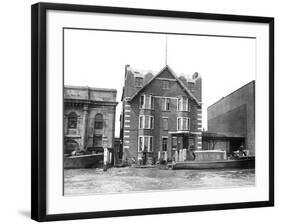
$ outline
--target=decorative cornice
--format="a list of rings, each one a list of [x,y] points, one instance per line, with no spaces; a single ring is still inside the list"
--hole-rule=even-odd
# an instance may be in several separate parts
[[[96,105],[109,106],[117,106],[118,102],[110,101],[97,101],[81,99],[64,99],[64,103],[74,104],[89,105],[87,106],[93,105],[98,106]]]

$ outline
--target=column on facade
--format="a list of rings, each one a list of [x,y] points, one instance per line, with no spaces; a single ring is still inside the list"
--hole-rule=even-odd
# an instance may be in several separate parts
[[[180,149],[179,152],[179,162],[182,162],[182,149]]]
[[[186,161],[186,158],[187,150],[185,149],[184,148],[182,154],[183,152],[183,161]]]
[[[198,143],[196,143],[197,145],[196,149],[198,150],[202,150],[202,134],[200,133],[201,134],[197,134],[196,138],[196,142]]]
[[[168,158],[167,154],[167,151],[164,151],[164,159],[166,162]]]
[[[176,149],[175,154],[175,162],[178,162],[178,151]]]
[[[82,121],[81,138],[81,150],[86,150],[87,142],[87,129],[88,113],[88,105],[84,105],[83,108]]]

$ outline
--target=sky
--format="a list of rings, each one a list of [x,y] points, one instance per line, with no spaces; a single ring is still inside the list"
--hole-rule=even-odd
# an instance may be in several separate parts
[[[166,65],[165,60],[167,54],[167,63],[172,69],[177,74],[181,73],[191,75],[197,71],[202,78],[202,124],[204,129],[207,130],[207,108],[218,100],[251,81],[255,80],[256,68],[256,46],[255,39],[226,37],[203,36],[163,34],[121,32],[89,30],[74,30],[66,29],[64,36],[64,85],[71,85],[110,88],[115,88],[117,91],[117,102],[119,102],[116,111],[116,128],[115,136],[118,137],[120,125],[119,120],[121,109],[121,100],[122,88],[124,84],[125,65],[129,64],[133,68],[147,70],[159,71]],[[166,50],[166,35],[167,37],[167,51]]]

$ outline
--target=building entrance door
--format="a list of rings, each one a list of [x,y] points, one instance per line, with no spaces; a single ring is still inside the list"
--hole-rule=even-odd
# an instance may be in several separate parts
[[[183,149],[188,149],[189,145],[189,139],[188,135],[185,135],[184,133],[183,138]]]

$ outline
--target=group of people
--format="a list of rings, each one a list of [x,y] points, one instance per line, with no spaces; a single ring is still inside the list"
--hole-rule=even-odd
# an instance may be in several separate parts
[[[236,152],[235,150],[233,153],[234,158],[235,157],[243,157],[247,156],[247,151],[246,151],[244,146],[242,143]]]

